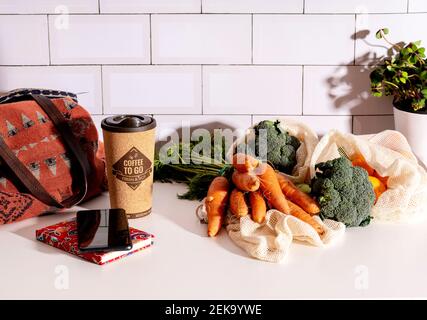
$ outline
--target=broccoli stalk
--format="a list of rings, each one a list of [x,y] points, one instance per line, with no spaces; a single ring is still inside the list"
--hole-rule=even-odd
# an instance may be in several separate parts
[[[370,213],[375,201],[375,195],[366,170],[360,167],[354,167],[347,158],[342,157],[316,165],[316,175],[312,180],[312,193],[317,199],[321,208],[320,215],[322,219],[330,219],[342,222],[348,227],[365,226],[369,224],[371,218]]]

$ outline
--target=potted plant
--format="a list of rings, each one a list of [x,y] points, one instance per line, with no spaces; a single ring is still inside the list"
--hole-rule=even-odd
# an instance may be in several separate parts
[[[427,164],[427,145],[422,138],[427,136],[427,108],[426,104],[427,94],[427,70],[425,54],[425,48],[420,46],[420,41],[410,43],[405,45],[391,43],[385,36],[390,32],[387,28],[377,30],[376,37],[385,41],[391,46],[390,50],[391,56],[383,59],[380,64],[370,73],[371,87],[371,91],[372,95],[377,97],[386,96],[393,96],[395,129],[405,135],[414,152],[420,160]]]

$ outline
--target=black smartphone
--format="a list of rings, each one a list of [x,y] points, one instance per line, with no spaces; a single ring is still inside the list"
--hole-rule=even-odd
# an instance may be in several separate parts
[[[128,250],[132,249],[132,245],[126,213],[124,209],[102,209],[100,210],[86,210],[77,212],[77,229],[79,250],[83,252],[108,251],[115,251]]]

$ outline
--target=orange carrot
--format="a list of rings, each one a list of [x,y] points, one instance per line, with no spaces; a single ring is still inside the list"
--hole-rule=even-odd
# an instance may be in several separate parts
[[[255,174],[249,173],[243,173],[236,171],[234,171],[232,175],[232,180],[235,186],[242,191],[255,191],[259,189],[260,183],[258,178]]]
[[[246,201],[244,193],[240,191],[237,189],[233,189],[230,195],[229,206],[231,213],[237,217],[241,217],[245,216],[249,213],[249,209],[247,204]]]
[[[229,186],[228,180],[224,177],[216,177],[211,183],[208,190],[207,196],[205,200],[205,204],[207,212],[208,220],[208,235],[212,237],[216,236],[220,229],[223,223],[223,220],[225,215],[228,198]]]
[[[290,201],[288,201],[288,202],[290,209],[290,214],[303,221],[307,223],[313,227],[319,235],[321,235],[325,232],[322,226],[309,214],[302,209],[302,208]]]
[[[260,182],[260,189],[263,195],[266,199],[272,206],[274,208],[284,213],[289,214],[289,208],[288,203],[285,196],[282,192],[279,182],[277,178],[275,170],[268,164],[263,164],[265,168],[262,173],[258,175]]]
[[[388,184],[388,178],[390,177],[386,176],[384,177],[379,174],[376,170],[374,170],[374,174],[373,176],[375,177],[383,183],[386,188]]]
[[[260,161],[249,155],[247,155],[243,153],[237,153],[233,155],[232,163],[235,169],[241,173],[250,172],[254,170],[259,166],[260,162]]]
[[[374,174],[374,170],[366,161],[363,155],[361,154],[357,154],[353,156],[351,160],[353,166],[356,166],[364,168],[368,173],[368,175],[373,176]]]
[[[257,191],[249,193],[249,198],[251,209],[251,214],[252,220],[258,223],[262,223],[264,221],[266,214],[267,209],[265,200],[264,199],[262,195],[259,191]]]
[[[297,187],[287,178],[283,175],[277,172],[277,176],[282,191],[287,198],[295,203],[308,213],[312,215],[320,213],[320,209],[316,201],[307,194],[303,192]]]
[[[358,166],[363,168],[367,171],[369,176],[371,176],[375,177],[381,181],[385,186],[387,186],[388,180],[389,177],[383,177],[374,169],[368,164],[366,160],[362,154],[358,153],[351,158],[353,166]]]

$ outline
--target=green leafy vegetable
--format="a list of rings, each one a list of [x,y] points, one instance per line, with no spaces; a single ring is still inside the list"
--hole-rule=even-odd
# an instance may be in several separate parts
[[[188,144],[180,143],[174,144],[169,147],[166,152],[168,159],[177,159],[173,162],[161,161],[158,153],[154,162],[154,180],[161,182],[173,182],[184,183],[188,185],[188,191],[177,197],[181,199],[198,200],[203,199],[206,195],[210,184],[213,179],[218,176],[226,176],[230,175],[232,166],[225,161],[225,149],[224,140],[220,143],[215,143],[212,139],[210,147],[210,156],[204,156],[195,151],[196,147],[201,141],[192,142]],[[219,154],[219,159],[213,157]]]
[[[312,181],[312,193],[317,199],[321,208],[320,216],[324,219],[330,219],[342,222],[348,227],[365,226],[369,224],[371,218],[370,213],[375,201],[375,194],[373,190],[372,185],[368,179],[368,173],[362,168],[352,166],[351,162],[345,157],[341,157],[336,159],[322,163],[316,164],[316,175]]]
[[[291,135],[280,127],[279,121],[263,120],[254,127],[255,133],[255,151],[248,144],[248,153],[259,158],[260,155],[267,155],[267,161],[273,165],[279,171],[290,174],[296,164],[296,152],[301,143],[297,138]]]

